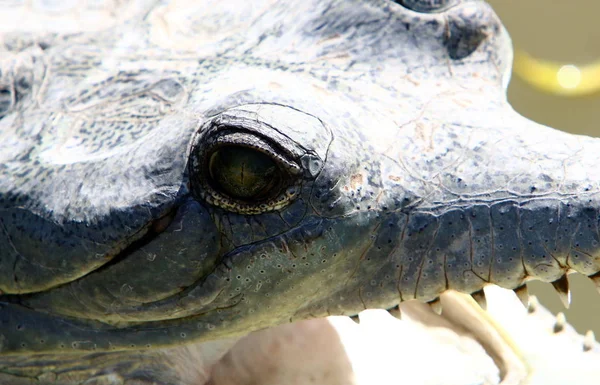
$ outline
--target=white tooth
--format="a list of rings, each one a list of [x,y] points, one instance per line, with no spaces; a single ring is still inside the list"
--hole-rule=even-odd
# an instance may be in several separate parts
[[[584,353],[593,349],[596,343],[595,336],[594,332],[592,330],[588,330],[585,335],[584,339],[583,348]]]
[[[535,313],[539,307],[539,301],[535,295],[531,295],[530,297],[529,295],[528,312],[529,314]]]
[[[597,273],[592,275],[587,278],[590,278],[592,280],[595,285],[598,292],[600,293],[600,272]]]
[[[360,324],[360,320],[359,315],[356,315],[348,317],[357,324]]]
[[[554,333],[559,333],[563,331],[565,327],[566,323],[566,318],[564,314],[565,313],[560,312],[556,315],[556,319],[553,330]]]
[[[528,291],[527,285],[523,283],[523,285],[513,290],[525,308],[528,308],[529,306],[530,297]]]
[[[439,298],[435,299],[435,300],[428,302],[428,304],[430,307],[436,314],[441,315],[442,311],[442,306]]]
[[[389,314],[398,319],[401,320],[401,311],[399,305],[396,305],[395,307],[388,309],[387,310]]]
[[[571,293],[569,289],[569,284],[568,279],[566,274],[560,278],[552,283],[552,284],[556,291],[560,299],[564,306],[568,309],[571,301]]]
[[[471,294],[473,298],[479,305],[483,310],[487,310],[487,303],[484,291],[483,289],[480,290],[475,292]]]

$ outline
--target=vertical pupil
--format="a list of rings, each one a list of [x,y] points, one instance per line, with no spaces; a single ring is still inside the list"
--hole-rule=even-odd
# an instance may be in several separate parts
[[[247,147],[231,145],[221,147],[211,154],[209,161],[209,175],[215,188],[221,192],[231,197],[245,200],[262,198],[272,190],[279,182],[279,169],[271,158],[267,155],[261,152]]]

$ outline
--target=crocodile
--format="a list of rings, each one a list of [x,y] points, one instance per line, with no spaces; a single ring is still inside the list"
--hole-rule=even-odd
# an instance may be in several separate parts
[[[466,319],[468,310],[496,325],[502,340],[535,341],[537,352],[547,358],[553,350],[565,352],[565,359],[539,369],[540,359],[524,363],[545,375],[544,385],[556,380],[558,366],[581,374],[580,385],[598,374],[582,370],[600,362],[600,349],[592,336],[583,337],[526,295],[526,281],[550,281],[568,304],[568,274],[576,272],[600,282],[600,139],[568,134],[527,120],[512,109],[505,96],[511,73],[512,47],[508,34],[490,6],[481,0],[295,0],[139,1],[75,4],[67,2],[2,3],[0,11],[0,384],[218,384],[219,374],[227,376],[239,356],[249,360],[270,337],[289,354],[269,355],[280,366],[302,355],[289,338],[290,333],[322,345],[333,337],[324,330],[342,330],[348,320],[368,308],[406,314],[391,329],[410,331],[384,341],[398,348],[387,361],[410,368],[447,364],[443,376],[426,369],[409,383],[461,384],[506,383],[510,373],[495,356],[492,373],[459,380],[461,372],[488,366],[470,357],[455,365],[463,336],[469,335],[483,360],[496,351]],[[501,306],[506,291],[489,301],[490,313],[467,306],[469,293],[480,302],[497,287],[515,291],[530,307]],[[438,308],[441,299],[460,303],[444,307],[445,319],[425,310]],[[210,381],[200,374],[208,361],[219,362]],[[436,337],[441,327],[461,338]],[[419,341],[430,350],[417,355]]]

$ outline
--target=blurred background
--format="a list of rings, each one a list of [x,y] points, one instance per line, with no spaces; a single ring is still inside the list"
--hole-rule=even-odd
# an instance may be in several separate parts
[[[600,28],[597,28],[600,11],[600,0],[575,0],[570,2],[539,0],[488,0],[502,20],[511,35],[516,51],[521,50],[540,60],[578,66],[588,65],[600,60]],[[514,72],[508,92],[509,100],[515,109],[525,116],[540,123],[562,130],[574,133],[600,137],[600,91],[584,96],[560,96],[533,87],[521,79]],[[541,302],[555,313],[563,311],[568,321],[582,334],[589,329],[594,330],[596,336],[600,338],[600,296],[590,280],[578,274],[569,275],[572,292],[572,301],[570,309],[565,310],[550,284],[535,282],[529,284],[530,293],[537,295]]]

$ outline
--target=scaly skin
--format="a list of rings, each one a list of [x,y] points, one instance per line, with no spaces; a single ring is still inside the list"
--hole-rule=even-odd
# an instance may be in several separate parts
[[[448,9],[422,14],[388,0],[241,1],[207,2],[118,4],[102,23],[88,25],[49,25],[50,32],[16,22],[0,35],[0,253],[0,352],[6,372],[20,377],[37,376],[40,369],[76,363],[86,368],[81,377],[95,377],[92,369],[112,362],[151,363],[165,376],[154,380],[170,384],[169,364],[156,359],[155,349],[232,337],[288,322],[331,315],[354,315],[367,308],[391,309],[406,300],[433,301],[449,288],[471,294],[492,283],[513,290],[532,278],[554,283],[564,291],[565,274],[571,270],[590,276],[599,272],[600,140],[567,134],[533,123],[515,113],[505,99],[512,54],[509,37],[490,7],[481,1],[449,1]],[[261,198],[238,199],[224,192],[212,173],[209,157],[221,146],[261,148],[281,175]],[[23,358],[36,370],[29,372],[13,368]],[[132,379],[134,370],[122,369]]]

